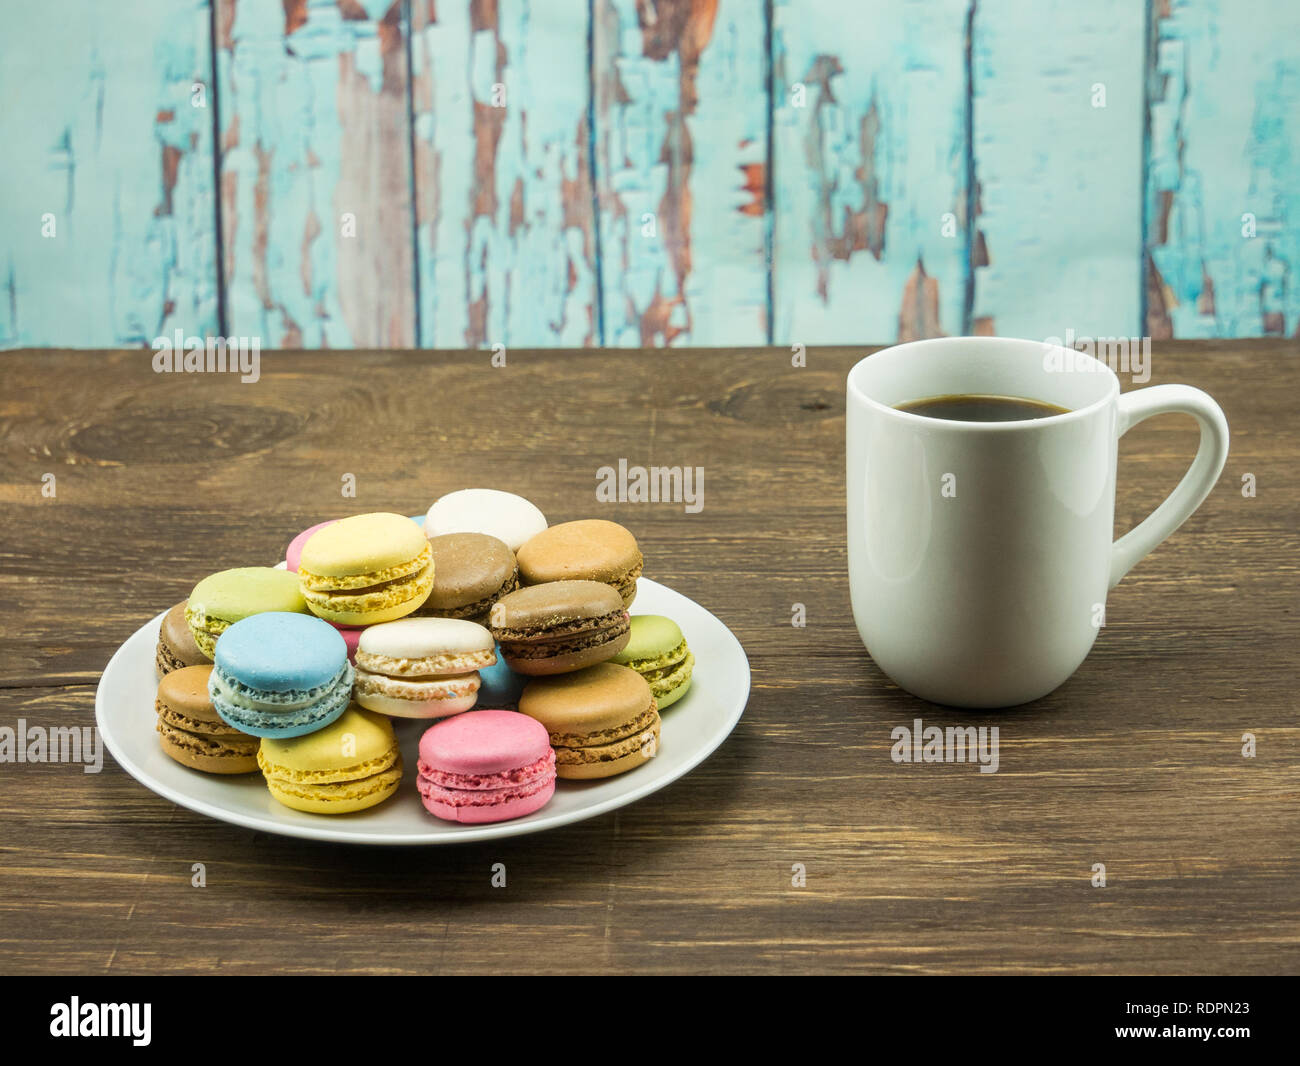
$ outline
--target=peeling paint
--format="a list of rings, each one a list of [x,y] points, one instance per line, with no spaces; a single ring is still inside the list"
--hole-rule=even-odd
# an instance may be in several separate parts
[[[773,264],[774,340],[778,343],[864,343],[961,332],[967,262],[964,216],[966,155],[964,47],[967,0],[906,0],[867,14],[809,0],[776,0],[774,11],[774,176],[775,214]]]
[[[140,346],[179,327],[188,334],[216,330],[218,313],[211,121],[209,111],[192,106],[191,85],[201,83],[211,92],[208,4],[194,0],[143,0],[126,8],[54,0],[8,7],[3,14],[4,61],[0,65],[0,170],[4,194],[0,202],[0,281],[7,295],[0,303],[0,346]],[[54,215],[55,237],[42,236],[42,216]]]
[[[413,6],[412,64],[418,261],[421,281],[421,344],[434,347],[507,346],[572,347],[599,344],[596,325],[595,240],[587,154],[588,85],[585,5],[549,5],[523,0],[456,2]]]
[[[596,0],[593,34],[596,129],[596,177],[600,212],[605,344],[619,346],[756,344],[766,339],[766,133],[764,4],[759,0],[666,0],[642,4],[629,0]]]
[[[331,0],[309,0],[281,5],[217,0],[222,47],[217,52],[223,149],[221,159],[228,332],[259,337],[270,347],[414,346],[414,280],[405,43],[400,1],[339,6]]]
[[[1143,5],[1124,0],[1098,0],[1085,4],[1052,0],[1032,5],[979,4],[974,13],[972,37],[974,168],[980,184],[978,222],[988,266],[976,267],[973,319],[995,320],[1000,334],[1036,338],[1063,336],[1067,328],[1082,336],[1127,336],[1139,332],[1141,202],[1137,192],[1142,164]]]
[[[141,345],[170,332],[258,335],[266,346],[643,346],[789,343],[868,343],[956,333],[1148,335],[1162,337],[1300,336],[1300,56],[1300,5],[1262,0],[1254,8],[1208,0],[1104,0],[1084,5],[1055,0],[1015,8],[972,0],[895,0],[868,8],[825,0],[771,0],[728,0],[409,0],[141,0],[128,6],[50,0],[5,11],[0,75],[0,347]],[[45,214],[54,215],[57,237],[41,236]],[[196,82],[207,106],[191,106]]]
[[[1147,330],[1153,337],[1236,337],[1300,334],[1300,95],[1300,62],[1295,43],[1300,37],[1300,8],[1293,3],[1269,2],[1267,15],[1215,0],[1170,0],[1154,9],[1147,81],[1150,139],[1147,190],[1146,282]]]

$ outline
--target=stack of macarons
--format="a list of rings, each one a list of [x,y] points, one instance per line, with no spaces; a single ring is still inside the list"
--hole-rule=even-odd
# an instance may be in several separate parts
[[[261,770],[271,796],[287,806],[310,813],[349,813],[372,807],[397,792],[403,773],[395,725],[422,719],[417,789],[428,812],[447,821],[482,823],[521,817],[540,809],[554,795],[556,778],[602,778],[630,770],[654,757],[660,740],[659,710],[680,699],[689,687],[694,658],[675,622],[655,616],[628,616],[644,561],[634,535],[613,521],[583,520],[549,526],[540,509],[522,497],[490,489],[468,489],[442,496],[419,519],[380,511],[317,523],[291,539],[283,568],[243,567],[205,577],[161,622],[157,651],[157,727],[164,752],[189,768],[223,775]]]

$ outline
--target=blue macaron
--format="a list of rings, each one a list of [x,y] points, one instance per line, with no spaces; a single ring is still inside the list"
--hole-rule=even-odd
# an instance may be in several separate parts
[[[479,669],[480,685],[478,692],[477,706],[485,708],[504,709],[517,709],[519,698],[528,679],[514,672],[506,663],[498,645],[497,658],[494,664]]]
[[[208,691],[218,715],[228,724],[248,734],[262,738],[281,739],[297,737],[319,730],[339,718],[349,704],[354,676],[343,637],[331,624],[311,615],[267,611],[229,625],[217,640]]]

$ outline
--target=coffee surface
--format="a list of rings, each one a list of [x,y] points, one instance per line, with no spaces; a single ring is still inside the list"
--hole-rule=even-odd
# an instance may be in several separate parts
[[[956,394],[931,397],[896,405],[896,409],[910,413],[939,419],[978,422],[1004,422],[1036,419],[1067,413],[1067,409],[1047,402],[1014,396],[971,394]]]

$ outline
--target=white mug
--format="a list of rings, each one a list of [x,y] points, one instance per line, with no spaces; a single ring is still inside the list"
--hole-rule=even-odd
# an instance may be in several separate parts
[[[1205,392],[1183,385],[1159,385],[1121,395],[1117,376],[1105,363],[1070,349],[1028,340],[981,337],[922,340],[885,349],[856,363],[847,382],[847,509],[849,573],[853,611],[862,640],[878,666],[903,689],[932,702],[965,707],[1013,706],[1042,697],[1066,681],[1086,657],[1104,621],[1106,595],[1128,570],[1183,523],[1209,494],[1227,459],[1229,432],[1222,410]],[[1141,420],[1170,411],[1191,414],[1201,432],[1198,452],[1182,481],[1149,517],[1112,544],[1118,438]],[[899,410],[895,406],[929,398],[963,394],[1016,396],[1064,407],[1067,413],[1011,422],[951,421]]]

